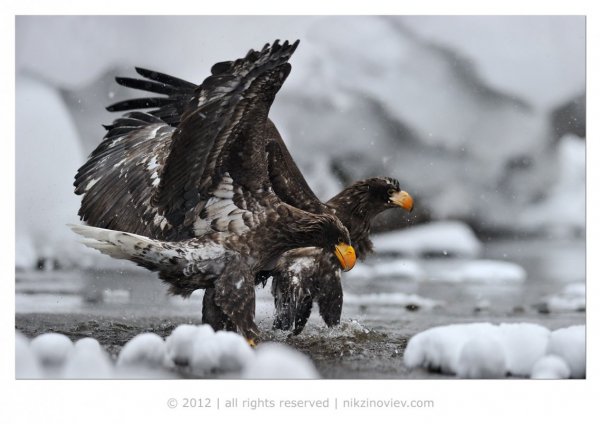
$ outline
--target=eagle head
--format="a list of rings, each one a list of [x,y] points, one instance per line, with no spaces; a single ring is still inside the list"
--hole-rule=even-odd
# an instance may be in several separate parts
[[[354,249],[351,245],[350,236],[347,229],[338,218],[332,215],[324,215],[323,219],[321,237],[322,235],[322,246],[325,250],[333,252],[337,258],[343,271],[349,271],[354,267],[356,260],[356,254]]]

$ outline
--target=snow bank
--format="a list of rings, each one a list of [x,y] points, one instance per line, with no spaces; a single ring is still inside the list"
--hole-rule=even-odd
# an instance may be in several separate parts
[[[76,262],[78,254],[85,251],[65,224],[78,221],[77,212],[80,203],[73,191],[73,178],[83,159],[80,143],[70,115],[56,89],[29,76],[17,74],[16,83],[16,266],[26,268],[34,268],[40,259],[49,260],[48,266],[52,266],[54,261],[71,263]]]
[[[15,341],[15,377],[18,379],[33,379],[42,378],[42,365],[36,355],[31,349],[29,339],[19,332],[16,332]]]
[[[568,365],[563,358],[555,355],[546,355],[539,359],[534,365],[531,372],[531,379],[566,379],[570,377],[571,373]]]
[[[525,228],[558,237],[585,234],[586,186],[586,148],[585,141],[573,135],[566,135],[559,141],[558,150],[557,182],[552,187],[545,199],[524,212],[517,224]]]
[[[585,326],[570,327],[551,332],[546,328],[536,324],[524,323],[495,325],[488,323],[472,323],[470,324],[458,324],[432,328],[417,334],[410,339],[404,354],[404,362],[409,368],[422,367],[448,374],[455,374],[463,378],[498,378],[510,375],[523,377],[536,376],[540,378],[547,376],[554,378],[581,378],[585,376]],[[559,357],[571,371],[565,374],[563,366],[555,359],[548,359],[547,355]]]
[[[574,283],[566,286],[561,292],[545,297],[540,304],[536,305],[541,312],[548,312],[552,313],[556,312],[579,311],[586,311],[586,288],[585,283]]]
[[[550,337],[548,348],[548,353],[556,355],[564,359],[571,371],[571,377],[576,378],[585,378],[586,372],[586,329],[584,325],[578,325],[553,331]]]
[[[458,221],[438,221],[431,223],[413,226],[402,230],[376,235],[372,238],[374,249],[377,253],[390,254],[397,254],[414,257],[430,255],[439,256],[451,256],[471,258],[478,256],[482,247],[481,243],[468,225]]]
[[[74,345],[66,335],[50,333],[43,334],[30,341],[20,333],[16,332],[16,378],[56,378],[79,379],[102,378],[175,378],[179,376],[196,377],[267,378],[319,378],[318,374],[309,358],[290,347],[274,343],[260,344],[256,350],[252,350],[244,338],[236,333],[220,331],[215,333],[209,326],[180,325],[165,339],[153,333],[138,334],[125,344],[114,363],[96,339],[90,338],[79,339]]]

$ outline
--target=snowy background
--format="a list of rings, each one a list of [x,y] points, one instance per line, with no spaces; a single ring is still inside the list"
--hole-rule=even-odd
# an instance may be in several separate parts
[[[452,318],[464,323],[466,311],[492,326],[530,317],[545,329],[547,340],[551,330],[584,323],[585,297],[585,17],[531,17],[377,17],[28,17],[16,18],[16,220],[17,314],[54,313],[83,314],[95,308],[100,316],[116,316],[126,303],[141,315],[148,314],[143,305],[151,304],[196,317],[201,297],[186,304],[165,299],[163,287],[146,273],[136,279],[151,278],[155,288],[133,284],[121,288],[113,276],[140,273],[135,267],[102,256],[82,246],[64,224],[77,222],[78,199],[73,193],[73,174],[104,135],[102,125],[116,117],[103,109],[111,103],[140,94],[115,85],[114,76],[134,76],[134,65],[150,68],[200,83],[214,62],[236,58],[275,39],[302,40],[291,61],[293,68],[270,113],[314,191],[325,201],[355,179],[377,175],[393,176],[415,199],[415,210],[411,216],[393,210],[377,219],[375,246],[380,254],[345,276],[345,328],[337,336],[359,338],[350,318],[355,317],[389,335],[404,327],[398,336],[407,337]],[[267,289],[260,292],[258,314],[268,329],[272,309]],[[323,324],[312,316],[306,337],[317,337]],[[438,317],[416,325],[407,310]],[[408,368],[430,365],[424,353],[413,356]],[[497,376],[509,367],[504,358],[491,373],[480,367],[481,374]],[[111,274],[68,274],[76,269],[110,270]],[[443,370],[467,376],[477,372],[454,365]],[[403,310],[394,320],[384,314],[392,308]],[[476,354],[486,353],[476,341],[469,345]],[[322,374],[339,375],[329,369],[319,369]],[[440,331],[419,340],[432,340]]]

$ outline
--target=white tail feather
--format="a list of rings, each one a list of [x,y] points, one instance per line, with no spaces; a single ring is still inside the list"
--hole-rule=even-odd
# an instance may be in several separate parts
[[[72,231],[86,238],[81,242],[87,246],[95,249],[114,258],[121,259],[130,259],[138,255],[139,249],[146,246],[159,246],[158,242],[147,237],[121,231],[110,230],[101,228],[83,225],[69,225]]]

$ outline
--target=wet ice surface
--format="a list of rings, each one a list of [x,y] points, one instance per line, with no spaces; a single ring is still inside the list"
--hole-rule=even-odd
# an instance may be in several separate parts
[[[354,277],[344,276],[346,298],[341,326],[332,329],[325,327],[320,318],[316,306],[304,332],[300,336],[289,337],[287,333],[271,330],[273,307],[269,287],[257,289],[257,322],[268,338],[290,345],[310,356],[321,376],[327,378],[444,378],[449,377],[419,369],[408,369],[403,363],[403,355],[408,339],[420,332],[435,326],[472,322],[513,323],[523,322],[540,324],[551,330],[585,323],[585,312],[580,308],[555,310],[543,307],[544,301],[564,292],[567,286],[585,281],[585,249],[583,240],[567,241],[504,241],[484,244],[482,258],[499,262],[486,262],[482,270],[480,261],[447,257],[435,258],[404,258],[373,257],[365,269],[377,269],[393,262],[400,268],[403,260],[410,272],[359,273]],[[165,288],[152,273],[125,271],[92,272],[88,271],[17,272],[16,293],[16,328],[29,337],[49,332],[63,333],[75,341],[84,337],[94,337],[115,359],[124,344],[140,333],[151,332],[166,338],[181,323],[200,323],[202,293],[197,291],[189,300],[167,296]],[[525,281],[521,280],[513,264],[519,264],[526,275]],[[463,271],[474,267],[480,271],[470,274]],[[469,277],[459,281],[457,274]],[[582,291],[569,289],[568,293]]]

